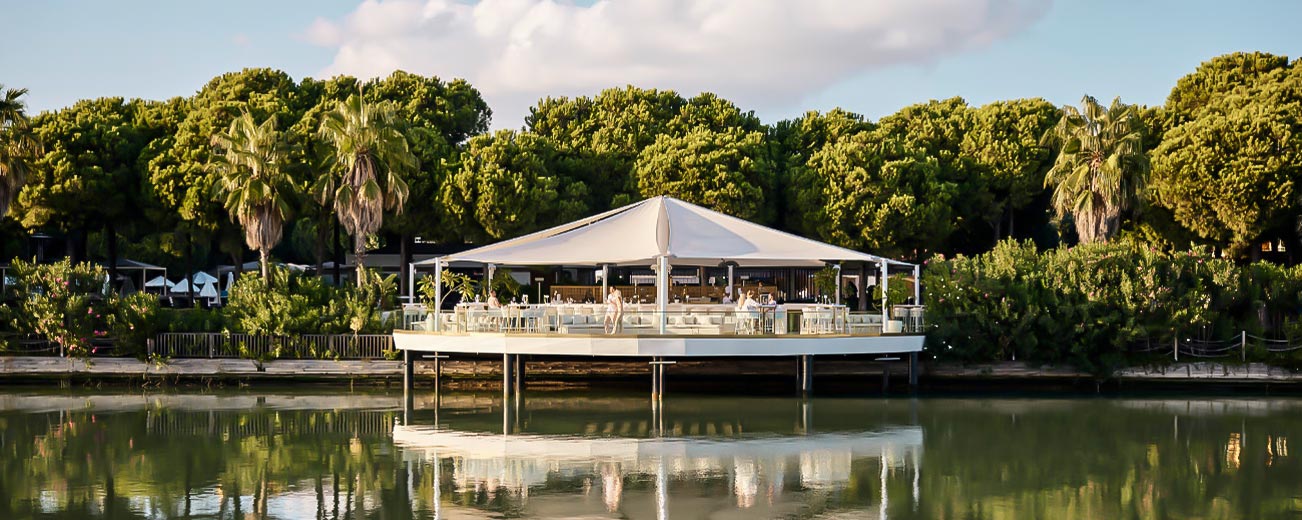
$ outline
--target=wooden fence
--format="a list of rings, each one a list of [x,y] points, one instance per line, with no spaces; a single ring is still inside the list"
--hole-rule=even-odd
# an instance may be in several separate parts
[[[392,335],[321,334],[290,336],[277,336],[217,333],[160,333],[147,353],[172,358],[240,358],[339,359],[382,359],[394,351]]]

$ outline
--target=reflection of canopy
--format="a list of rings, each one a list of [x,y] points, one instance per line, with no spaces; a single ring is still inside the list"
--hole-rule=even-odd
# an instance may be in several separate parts
[[[442,258],[444,265],[454,262],[469,262],[510,266],[551,265],[599,265],[603,264],[647,266],[664,256],[672,266],[715,266],[731,260],[741,266],[822,266],[829,262],[849,261],[877,263],[883,261],[896,265],[911,265],[793,235],[666,196],[648,199],[591,217],[521,237],[474,249]]]
[[[878,459],[884,476],[893,468],[918,470],[923,448],[922,428],[898,427],[876,432],[813,434],[792,437],[718,438],[641,438],[474,434],[420,425],[410,426],[394,425],[393,442],[412,455],[456,460],[458,485],[468,488],[479,482],[495,481],[509,489],[519,490],[544,483],[557,475],[590,476],[596,463],[615,463],[619,477],[633,473],[654,474],[658,477],[703,471],[729,474],[732,479],[753,485],[761,472],[771,479],[784,479],[789,465],[794,465],[801,484],[806,487],[841,486],[850,484],[853,463],[860,459]],[[740,499],[755,487],[742,485],[735,491]],[[882,476],[883,497],[887,478]]]

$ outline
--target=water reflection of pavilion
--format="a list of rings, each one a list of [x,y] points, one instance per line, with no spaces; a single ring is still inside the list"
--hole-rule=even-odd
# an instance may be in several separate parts
[[[854,483],[862,487],[866,482],[855,482],[855,467],[873,463],[879,467],[880,517],[885,518],[888,476],[904,476],[912,481],[910,500],[917,502],[918,469],[921,459],[923,436],[921,428],[912,426],[892,427],[872,432],[813,433],[808,435],[741,438],[636,438],[470,433],[417,425],[394,427],[394,442],[405,449],[405,459],[427,463],[450,462],[455,489],[508,494],[523,503],[530,500],[532,490],[545,491],[563,481],[595,493],[598,489],[607,511],[621,510],[634,516],[651,516],[628,510],[654,506],[656,518],[668,518],[671,489],[723,485],[729,487],[737,508],[761,507],[786,514],[801,506],[803,499],[783,496],[789,491],[837,491]],[[684,493],[684,500],[703,500],[695,493]]]

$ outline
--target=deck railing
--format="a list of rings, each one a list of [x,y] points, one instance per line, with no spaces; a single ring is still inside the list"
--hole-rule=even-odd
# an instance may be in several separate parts
[[[810,335],[833,334],[868,335],[893,334],[920,334],[923,330],[923,307],[917,306],[895,308],[884,328],[881,312],[852,312],[843,306],[784,306],[740,309],[727,305],[706,305],[676,304],[664,313],[667,335],[729,336],[736,335]],[[420,306],[411,306],[403,310],[402,330],[435,331],[454,333],[479,332],[545,334],[594,334],[613,333],[651,335],[660,333],[661,312],[650,306],[628,306],[616,320],[603,305],[583,304],[562,305],[510,305],[495,309],[480,305],[463,305],[439,314],[440,323],[436,326],[434,314]]]
[[[278,336],[225,333],[161,333],[157,337],[149,353],[166,357],[189,358],[287,358],[310,359],[383,359],[393,352],[392,335],[317,334],[290,336]]]

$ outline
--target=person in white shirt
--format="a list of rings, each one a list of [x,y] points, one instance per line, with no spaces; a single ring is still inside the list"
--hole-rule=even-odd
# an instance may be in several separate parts
[[[489,295],[487,302],[487,307],[490,309],[498,309],[502,306],[496,294],[495,290],[490,290]]]

